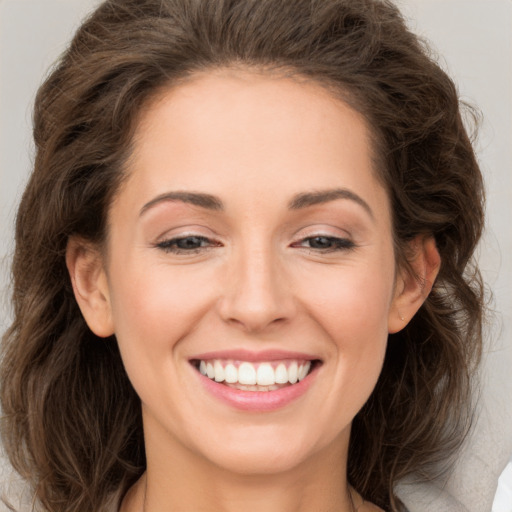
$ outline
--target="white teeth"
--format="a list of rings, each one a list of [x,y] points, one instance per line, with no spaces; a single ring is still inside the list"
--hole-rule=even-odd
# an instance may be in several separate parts
[[[273,391],[279,389],[279,386],[275,385],[266,386],[254,385],[247,385],[237,384],[236,386],[230,385],[230,387],[232,387],[236,389],[247,391],[262,391],[266,392],[269,391]]]
[[[256,371],[253,365],[247,362],[240,363],[238,370],[238,380],[239,384],[252,385],[256,384]]]
[[[299,382],[300,381],[306,377],[309,372],[311,366],[311,362],[309,361],[299,367],[298,377]]]
[[[291,361],[287,364],[281,362],[275,367],[276,363],[266,362],[258,363],[242,362],[237,366],[236,362],[229,362],[219,359],[207,361],[201,360],[198,367],[200,373],[217,382],[224,382],[227,384],[237,384],[236,388],[254,391],[267,391],[277,389],[282,385],[290,383],[294,384],[304,379],[309,373],[311,366],[311,361]]]
[[[298,378],[298,366],[296,362],[292,362],[289,367],[288,370],[288,379],[291,384],[295,384],[297,382]]]
[[[285,365],[282,363],[277,366],[277,367],[275,371],[275,383],[279,384],[283,384],[288,383],[288,372]]]
[[[224,370],[225,376],[225,381],[228,383],[234,383],[238,382],[238,371],[236,367],[232,364],[230,363],[231,364],[227,364]]]
[[[271,365],[267,363],[263,363],[258,366],[256,379],[258,385],[267,386],[275,384],[275,374],[273,369]]]
[[[216,382],[223,382],[225,379],[225,373],[224,368],[220,362],[221,361],[215,361],[214,364],[214,370],[215,374],[214,378]]]

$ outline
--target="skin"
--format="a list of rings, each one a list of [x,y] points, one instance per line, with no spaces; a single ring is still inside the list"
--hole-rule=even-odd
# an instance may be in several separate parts
[[[244,71],[225,70],[200,74],[187,83],[165,91],[145,110],[139,124],[127,176],[110,209],[108,250],[102,252],[77,238],[69,241],[67,261],[76,296],[88,324],[98,336],[117,336],[126,370],[142,402],[148,471],[127,495],[120,510],[139,512],[145,507],[146,512],[170,510],[221,511],[352,511],[346,479],[346,464],[351,422],[371,394],[381,370],[388,334],[404,327],[426,298],[439,266],[439,256],[431,238],[415,239],[411,265],[420,280],[396,269],[389,200],[375,173],[368,129],[362,116],[318,85]],[[277,411],[258,413],[238,410],[205,393],[189,359],[200,352],[240,348],[255,351],[275,349],[312,353],[323,362],[305,395]],[[209,194],[224,205],[222,209],[208,208],[182,200],[161,198],[176,191]],[[298,194],[345,190],[343,197],[325,196],[321,202],[289,208]],[[175,253],[176,237],[201,236],[199,247]],[[354,492],[351,497],[360,511],[379,510]]]

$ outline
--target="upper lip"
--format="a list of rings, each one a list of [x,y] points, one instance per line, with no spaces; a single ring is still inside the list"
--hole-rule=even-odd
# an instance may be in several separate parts
[[[289,359],[300,360],[319,360],[318,356],[302,352],[289,351],[283,350],[268,349],[260,351],[252,351],[244,349],[233,349],[229,350],[224,350],[212,351],[195,355],[189,359],[192,360],[210,360],[217,359],[234,360],[254,362],[272,361]]]

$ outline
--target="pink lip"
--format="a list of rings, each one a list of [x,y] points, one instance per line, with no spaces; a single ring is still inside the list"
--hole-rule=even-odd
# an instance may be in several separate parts
[[[197,371],[197,375],[205,389],[215,397],[234,408],[245,411],[258,412],[270,412],[284,407],[304,395],[314,381],[319,367],[315,367],[308,376],[298,383],[273,391],[246,391],[235,389],[210,379]]]
[[[305,360],[311,360],[320,359],[316,356],[299,352],[294,352],[279,350],[267,350],[255,352],[242,349],[237,349],[235,350],[231,350],[215,351],[196,355],[189,360],[210,360],[214,359],[237,360],[255,362],[282,360],[288,359]]]

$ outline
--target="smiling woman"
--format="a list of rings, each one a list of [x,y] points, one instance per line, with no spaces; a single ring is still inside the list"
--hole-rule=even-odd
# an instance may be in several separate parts
[[[19,209],[14,267],[15,322],[4,338],[1,398],[6,417],[3,437],[13,465],[33,487],[37,502],[44,511],[118,510],[124,512],[174,510],[235,511],[405,511],[393,488],[401,478],[416,473],[427,479],[438,476],[467,433],[472,407],[470,380],[480,353],[482,302],[481,282],[471,259],[482,228],[482,182],[462,121],[454,85],[428,56],[392,4],[378,1],[315,0],[123,1],[108,0],[82,25],[67,53],[39,91],[35,113],[36,165]]]

